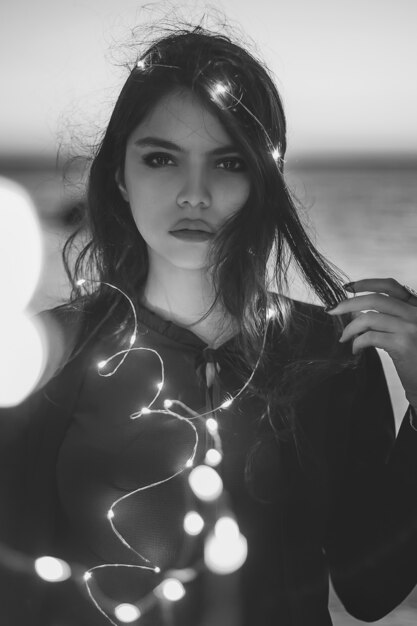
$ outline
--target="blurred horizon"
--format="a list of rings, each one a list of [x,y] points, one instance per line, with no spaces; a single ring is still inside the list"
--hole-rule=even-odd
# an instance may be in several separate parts
[[[417,176],[417,150],[412,152],[402,151],[386,153],[376,152],[341,152],[337,151],[321,152],[290,153],[285,160],[286,168],[290,169],[295,168],[353,168],[358,167],[398,169],[396,168],[416,169]],[[32,171],[55,170],[60,171],[73,157],[78,158],[77,154],[65,156],[65,151],[58,156],[58,153],[0,152],[0,172],[11,172],[15,170],[28,170]],[[85,162],[85,154],[79,154],[80,162]]]

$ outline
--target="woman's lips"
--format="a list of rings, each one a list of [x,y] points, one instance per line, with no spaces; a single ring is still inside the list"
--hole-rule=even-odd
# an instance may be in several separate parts
[[[170,234],[179,239],[193,241],[205,241],[213,237],[213,233],[197,230],[189,230],[185,229],[183,230],[171,231]]]

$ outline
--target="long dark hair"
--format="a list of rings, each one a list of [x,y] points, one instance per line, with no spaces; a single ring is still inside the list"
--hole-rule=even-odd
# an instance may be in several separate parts
[[[129,328],[130,312],[119,292],[109,289],[104,283],[113,284],[137,301],[144,289],[148,273],[147,247],[116,184],[116,173],[123,172],[127,139],[162,97],[179,89],[190,89],[218,118],[244,156],[251,176],[250,196],[244,206],[224,223],[212,243],[209,263],[212,273],[217,302],[234,318],[240,330],[237,341],[247,363],[254,364],[259,354],[269,309],[273,304],[281,332],[289,336],[297,325],[292,300],[279,294],[271,303],[271,277],[274,291],[284,295],[288,288],[288,271],[291,259],[297,265],[305,281],[325,305],[333,305],[345,297],[338,273],[315,248],[301,223],[296,204],[283,176],[286,147],[286,122],[281,99],[269,72],[263,63],[229,37],[196,25],[164,34],[139,55],[129,67],[129,74],[118,98],[106,130],[94,153],[89,174],[87,196],[88,226],[91,237],[71,269],[69,260],[76,233],[68,241],[64,250],[64,261],[73,286],[72,306],[88,304],[93,325],[86,323],[81,341],[110,319],[118,321],[117,330]],[[91,295],[83,296],[77,280],[87,275],[98,281]]]

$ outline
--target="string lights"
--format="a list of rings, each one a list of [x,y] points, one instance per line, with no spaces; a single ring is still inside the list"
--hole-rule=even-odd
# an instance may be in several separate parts
[[[167,399],[163,401],[163,409],[152,408],[164,388],[165,374],[163,359],[155,349],[134,346],[138,333],[138,322],[133,302],[121,289],[109,283],[102,283],[122,294],[128,301],[133,313],[134,329],[129,339],[127,348],[119,351],[97,364],[97,375],[104,377],[113,376],[131,352],[144,350],[153,353],[159,362],[161,371],[160,378],[155,384],[156,393],[148,405],[129,416],[131,420],[143,419],[151,414],[155,416],[163,415],[180,422],[192,435],[188,458],[174,473],[159,480],[128,492],[113,502],[107,511],[106,518],[112,531],[119,541],[140,560],[141,564],[108,563],[96,566],[84,571],[82,579],[91,601],[113,626],[117,626],[115,619],[123,623],[134,623],[160,600],[177,602],[186,594],[185,584],[197,576],[201,565],[175,570],[166,571],[151,591],[136,604],[124,603],[116,604],[102,593],[95,582],[94,574],[100,570],[119,568],[139,570],[152,576],[161,575],[161,568],[129,543],[117,526],[117,508],[120,503],[140,492],[147,490],[167,482],[186,471],[188,472],[188,483],[191,491],[203,507],[212,506],[209,525],[201,513],[191,509],[185,515],[183,522],[184,532],[191,536],[197,536],[204,533],[204,566],[218,574],[232,573],[244,563],[247,553],[247,541],[240,532],[236,521],[229,512],[222,479],[216,468],[221,465],[223,459],[219,425],[214,416],[218,411],[227,409],[246,389],[255,373],[264,349],[268,323],[274,316],[274,308],[267,309],[265,330],[261,352],[254,369],[242,388],[233,396],[229,394],[218,406],[200,415],[178,399]],[[65,561],[49,556],[42,556],[34,561],[34,570],[39,577],[48,582],[58,582],[75,575],[81,568],[75,564],[72,568]],[[203,461],[193,468],[199,441],[198,431],[193,422],[204,417],[206,430],[211,442]],[[182,408],[187,414],[186,418],[174,411],[173,407]],[[215,510],[222,513],[220,518],[214,513],[215,520],[211,519]],[[77,285],[83,285],[88,281],[81,279]]]
[[[255,114],[243,103],[241,98],[237,98],[234,94],[231,89],[221,82],[216,82],[211,89],[211,98],[217,102],[217,104],[224,105],[223,96],[229,96],[234,102],[234,106],[239,105],[250,115],[263,131],[271,154],[274,160],[277,164],[286,162],[282,157],[282,153],[280,145],[276,146],[273,143],[265,127]]]
[[[234,397],[230,395],[217,407],[205,413],[198,414],[181,401],[173,399],[164,399],[164,410],[151,408],[163,390],[165,381],[164,363],[158,352],[152,349],[134,346],[134,341],[130,341],[127,349],[118,352],[98,364],[98,375],[112,376],[130,352],[138,350],[147,350],[155,354],[159,360],[161,369],[161,380],[155,383],[157,392],[149,404],[130,416],[131,419],[137,419],[144,415],[155,414],[169,415],[191,428],[194,436],[194,443],[191,455],[183,466],[170,476],[127,493],[113,503],[107,513],[107,518],[113,532],[123,545],[145,561],[146,567],[156,573],[160,571],[159,567],[150,563],[149,559],[135,550],[116,527],[115,518],[115,510],[120,502],[145,489],[149,489],[172,479],[190,468],[188,479],[191,490],[198,499],[204,503],[216,502],[223,495],[223,482],[220,475],[214,468],[220,464],[222,459],[221,440],[217,421],[213,416],[219,410],[228,408],[243,392],[249,384],[258,366],[265,345],[266,327],[261,353],[250,377]],[[215,529],[206,536],[204,555],[206,566],[214,572],[221,574],[233,572],[240,567],[246,559],[247,549],[246,539],[240,534],[236,521],[230,516],[224,516],[216,522]],[[207,416],[205,421],[206,429],[214,445],[208,449],[203,463],[192,469],[198,445],[198,432],[191,421]],[[179,600],[185,593],[184,587],[178,578],[165,578],[154,590],[155,599],[162,596],[171,601]],[[201,515],[195,511],[189,511],[184,518],[184,531],[190,535],[195,536],[201,533],[206,525]],[[136,339],[138,333],[136,312],[132,300],[126,296],[134,314],[135,328],[131,338]],[[106,373],[102,372],[113,360],[122,356],[122,359],[114,369]],[[171,409],[175,404],[188,412],[188,417],[183,417]],[[267,322],[274,317],[274,309],[268,308],[266,316]],[[93,595],[89,585],[89,593],[95,604],[99,606]],[[112,289],[113,285],[106,283]],[[94,568],[88,571],[93,573]],[[143,613],[141,611],[136,619]],[[129,615],[134,615],[133,610]]]
[[[224,97],[229,96],[233,101],[233,110],[235,110],[237,105],[240,105],[254,120],[262,130],[265,136],[269,149],[271,155],[273,159],[278,165],[285,162],[282,156],[282,150],[280,144],[274,145],[265,127],[259,119],[242,101],[242,95],[239,99],[233,92],[232,87],[221,81],[215,81],[210,90],[212,99],[218,104],[225,107]],[[162,67],[180,69],[178,66],[173,66],[155,63],[152,62],[147,65],[144,59],[139,59],[136,64],[136,69],[143,71],[155,67]]]

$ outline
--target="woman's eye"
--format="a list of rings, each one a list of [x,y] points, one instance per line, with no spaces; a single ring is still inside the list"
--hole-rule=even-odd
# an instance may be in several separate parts
[[[144,162],[149,166],[155,168],[162,167],[170,165],[169,161],[173,162],[171,156],[167,154],[157,153],[153,153],[155,154],[150,154],[143,157]]]
[[[238,172],[246,170],[246,164],[242,159],[238,158],[228,158],[218,162],[218,166],[224,166],[220,168],[225,170],[233,172]]]

